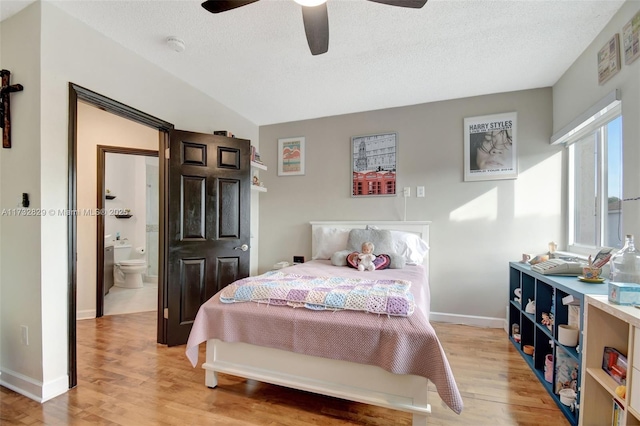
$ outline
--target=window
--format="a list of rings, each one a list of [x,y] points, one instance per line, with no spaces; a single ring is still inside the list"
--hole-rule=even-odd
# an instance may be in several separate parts
[[[616,102],[600,112],[598,117],[592,117],[588,123],[582,123],[581,128],[565,141],[569,151],[569,239],[569,249],[575,252],[590,253],[602,247],[622,247],[624,240],[622,233],[622,121],[620,103]]]

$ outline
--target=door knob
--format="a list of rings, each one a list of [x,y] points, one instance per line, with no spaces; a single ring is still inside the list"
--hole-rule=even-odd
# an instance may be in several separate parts
[[[238,247],[234,247],[234,250],[238,250],[247,251],[249,248],[250,247],[246,244],[242,244],[242,245]]]

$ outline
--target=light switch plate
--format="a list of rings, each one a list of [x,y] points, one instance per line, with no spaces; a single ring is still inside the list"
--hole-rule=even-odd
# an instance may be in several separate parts
[[[425,197],[425,187],[423,186],[418,186],[416,192],[416,196],[419,197]]]
[[[410,197],[411,195],[411,188],[409,187],[404,187],[404,197]]]

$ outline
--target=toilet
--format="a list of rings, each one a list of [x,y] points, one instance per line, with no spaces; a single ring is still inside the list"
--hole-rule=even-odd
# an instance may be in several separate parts
[[[116,244],[114,247],[114,286],[125,288],[143,288],[143,275],[146,271],[146,260],[143,258],[136,259],[132,257],[132,252],[139,257],[144,257],[144,248],[137,248],[134,252],[130,244]]]

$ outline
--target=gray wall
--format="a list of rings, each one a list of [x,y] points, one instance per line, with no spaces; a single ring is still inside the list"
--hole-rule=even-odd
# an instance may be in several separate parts
[[[507,301],[508,262],[519,259],[523,252],[535,254],[545,252],[551,240],[564,244],[562,229],[562,156],[560,148],[548,145],[552,129],[551,88],[545,88],[389,109],[260,127],[260,152],[270,171],[260,174],[269,192],[260,196],[260,272],[266,271],[278,260],[291,260],[293,255],[301,254],[310,259],[311,241],[309,220],[403,220],[404,197],[351,198],[350,137],[358,135],[392,131],[398,132],[398,189],[410,185],[412,196],[406,200],[406,220],[431,220],[431,308],[435,318],[461,319],[457,315],[504,318]],[[516,180],[463,182],[463,118],[511,111],[519,113],[517,141],[519,176]],[[304,136],[306,140],[306,172],[304,176],[277,177],[277,138]],[[415,198],[416,186],[425,186],[426,198]]]
[[[622,52],[622,28],[640,9],[640,0],[626,2],[592,43],[553,87],[553,130],[558,131],[613,90],[618,89],[621,94],[623,121],[622,125],[623,137],[623,198],[636,198],[640,196],[640,174],[637,169],[640,162],[640,59],[627,66],[622,57],[622,69],[603,85],[598,85],[597,68],[597,53],[615,33],[620,34]],[[635,200],[622,203],[623,220],[622,233],[640,235],[640,201]]]

